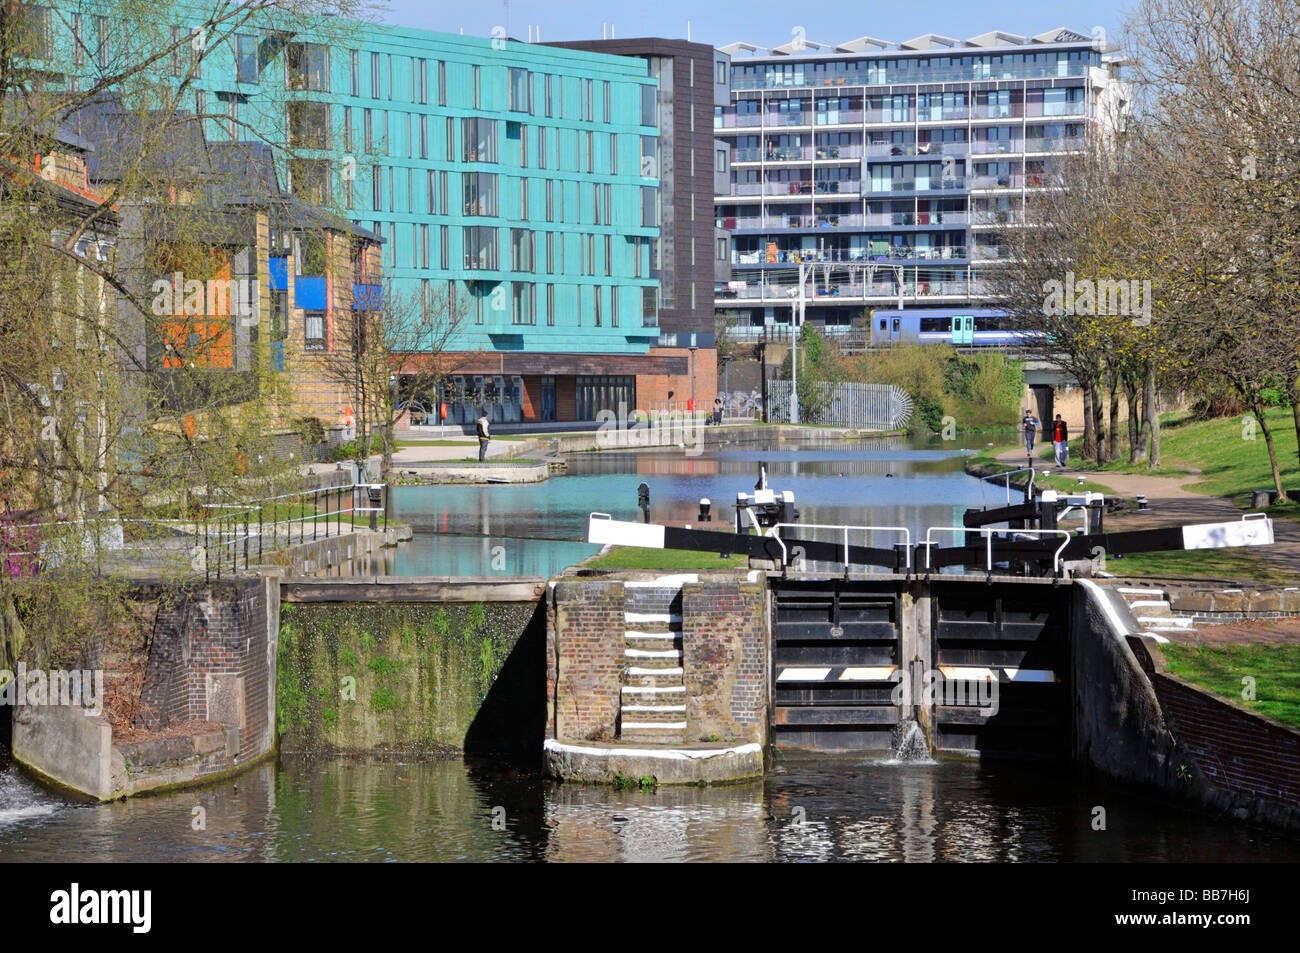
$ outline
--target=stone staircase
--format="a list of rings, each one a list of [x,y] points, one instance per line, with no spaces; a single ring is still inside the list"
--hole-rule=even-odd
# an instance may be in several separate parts
[[[619,739],[625,741],[664,744],[684,744],[686,731],[686,697],[683,674],[681,587],[629,583],[626,590],[625,668],[621,694]]]
[[[1170,606],[1166,592],[1162,589],[1119,586],[1116,590],[1129,606],[1130,610],[1141,628],[1141,632],[1163,642],[1171,641],[1169,636],[1195,632],[1190,619],[1175,616]]]

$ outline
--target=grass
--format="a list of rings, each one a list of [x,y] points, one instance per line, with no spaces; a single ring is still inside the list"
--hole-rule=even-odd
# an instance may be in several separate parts
[[[1300,645],[1250,645],[1202,646],[1169,644],[1161,647],[1170,673],[1289,725],[1300,727]],[[1254,679],[1254,700],[1243,698],[1243,677]]]
[[[1126,555],[1122,558],[1108,557],[1104,570],[1119,577],[1148,579],[1201,578],[1239,581],[1270,585],[1294,583],[1297,579],[1263,557],[1247,550],[1238,548],[1144,553]]]
[[[687,550],[655,549],[636,547],[615,547],[609,553],[592,557],[580,564],[585,568],[600,569],[672,570],[700,570],[748,568],[748,557],[741,555],[735,555],[722,559],[718,554]]]

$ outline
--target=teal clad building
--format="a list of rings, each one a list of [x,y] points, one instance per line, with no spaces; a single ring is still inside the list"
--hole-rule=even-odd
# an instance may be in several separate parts
[[[445,393],[417,395],[427,407],[446,400],[452,422],[470,422],[484,405],[497,421],[592,420],[601,409],[636,406],[637,379],[683,374],[686,358],[654,350],[660,342],[659,293],[658,84],[643,59],[322,17],[277,22],[269,11],[198,33],[210,11],[166,5],[159,8],[155,48],[175,47],[155,63],[162,83],[186,84],[180,104],[205,116],[208,141],[259,139],[276,145],[282,180],[294,194],[335,211],[384,238],[384,273],[390,281],[389,319],[397,349],[419,351],[415,329],[423,312],[458,314],[461,327],[448,346],[462,358]],[[49,83],[87,84],[139,53],[140,39],[124,36],[110,5],[80,4],[32,9],[48,29]]]

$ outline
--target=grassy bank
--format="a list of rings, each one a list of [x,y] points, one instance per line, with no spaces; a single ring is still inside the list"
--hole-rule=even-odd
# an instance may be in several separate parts
[[[1106,562],[1105,571],[1122,578],[1147,579],[1209,579],[1269,585],[1293,584],[1296,579],[1262,556],[1245,548],[1178,551],[1131,554],[1122,558],[1110,557]]]
[[[967,458],[965,468],[967,472],[977,476],[984,476],[1003,473],[1017,468],[996,459],[999,454],[1011,449],[1023,448],[1023,442],[997,444],[979,451]],[[1079,487],[1077,477],[1072,475],[1066,476],[1051,475],[1044,477],[1039,473],[1035,479],[1038,486],[1061,491],[1076,491]],[[1089,477],[1083,488],[1091,491],[1117,495],[1111,488]],[[1045,467],[1051,467],[1050,444],[1047,444],[1048,456],[1043,462]],[[1013,479],[1013,486],[1019,485],[1017,480]],[[1000,481],[993,484],[1001,487]]]
[[[718,554],[686,550],[654,549],[635,547],[615,547],[606,554],[591,557],[580,564],[583,568],[606,569],[688,571],[746,568],[748,564],[747,556],[738,555],[722,558]]]
[[[1202,646],[1169,644],[1161,647],[1171,673],[1223,697],[1295,727],[1300,727],[1300,645],[1248,645]],[[1255,699],[1243,699],[1243,678],[1254,679]]]

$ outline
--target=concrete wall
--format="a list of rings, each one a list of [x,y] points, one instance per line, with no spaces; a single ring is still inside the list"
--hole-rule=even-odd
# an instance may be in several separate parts
[[[13,713],[12,752],[15,761],[51,781],[100,799],[106,799],[113,795],[111,726],[101,717],[85,714],[81,708],[70,706],[26,706],[15,706]]]
[[[348,600],[341,582],[325,589],[337,600],[283,605],[281,615],[278,706],[282,750],[315,755],[339,752],[492,753],[539,755],[542,738],[544,614],[535,602],[484,600],[485,588],[471,583],[473,601],[420,602],[401,601],[412,594],[390,586],[398,601],[362,602]],[[311,585],[303,582],[294,584],[295,598]]]
[[[1075,757],[1079,763],[1109,778],[1242,820],[1300,832],[1300,733],[1167,674],[1156,642],[1137,634],[1139,628],[1118,595],[1086,580],[1076,584],[1074,657]]]

